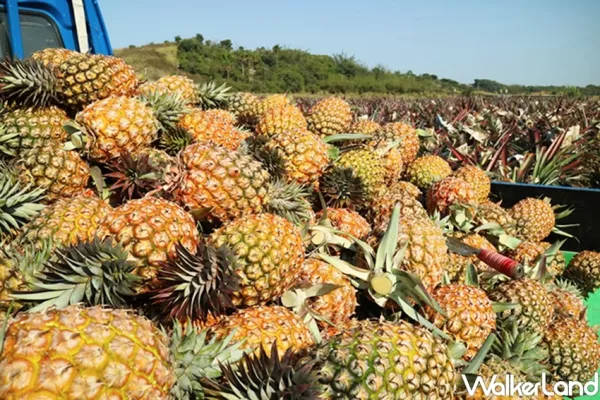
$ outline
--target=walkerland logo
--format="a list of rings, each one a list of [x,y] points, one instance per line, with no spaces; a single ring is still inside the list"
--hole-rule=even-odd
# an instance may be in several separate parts
[[[592,381],[582,383],[578,382],[567,382],[561,381],[551,384],[548,379],[546,373],[542,373],[542,382],[535,383],[527,382],[515,382],[513,375],[506,375],[504,378],[494,375],[490,381],[486,383],[481,376],[474,377],[466,375],[461,375],[469,396],[474,396],[479,387],[485,396],[493,395],[498,396],[536,396],[542,394],[549,396],[553,395],[568,396],[592,396],[600,393],[599,384],[599,374],[596,373]]]

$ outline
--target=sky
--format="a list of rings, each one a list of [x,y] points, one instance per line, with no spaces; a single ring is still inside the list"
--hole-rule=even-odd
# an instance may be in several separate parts
[[[600,85],[600,0],[370,0],[231,0],[227,1],[161,0],[128,1],[118,0],[99,0],[113,47],[117,48],[171,40],[178,35],[185,39],[200,33],[208,40],[231,40],[235,46],[242,46],[249,49],[263,46],[269,48],[274,45],[305,50],[314,54],[346,54],[371,67],[382,65],[394,71],[435,74],[439,77],[453,79],[463,83],[472,83],[474,79],[491,79],[507,84],[550,85]]]

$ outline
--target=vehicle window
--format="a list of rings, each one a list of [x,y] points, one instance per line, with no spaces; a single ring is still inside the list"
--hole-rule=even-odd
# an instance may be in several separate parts
[[[62,39],[54,23],[47,17],[41,14],[25,13],[21,13],[20,17],[24,56],[28,57],[36,51],[46,48],[63,47]],[[10,45],[6,12],[0,10],[0,58],[4,58],[10,54]]]

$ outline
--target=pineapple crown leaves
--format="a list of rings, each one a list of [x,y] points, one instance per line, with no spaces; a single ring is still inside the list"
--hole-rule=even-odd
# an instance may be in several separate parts
[[[134,274],[135,264],[127,260],[128,253],[118,244],[114,244],[111,238],[101,240],[96,237],[90,241],[83,242],[64,248],[60,248],[55,251],[54,257],[49,261],[31,284],[32,290],[27,292],[16,292],[11,297],[21,301],[40,303],[29,310],[33,312],[42,311],[52,306],[59,308],[82,302],[88,305],[109,305],[113,307],[122,307],[127,306],[129,297],[134,296],[136,286],[140,283],[140,278]]]
[[[186,101],[181,95],[180,93],[175,92],[165,93],[158,90],[151,90],[153,91],[141,93],[138,97],[138,99],[152,109],[154,115],[159,124],[161,131],[169,131],[175,128],[179,120],[182,116],[190,111]]]
[[[119,200],[128,200],[141,198],[148,192],[158,187],[159,175],[155,167],[150,163],[149,154],[140,154],[134,156],[127,152],[123,152],[119,158],[110,160],[107,168],[111,171],[104,176],[113,180],[110,190],[117,196]]]
[[[220,377],[222,364],[235,363],[240,360],[246,351],[240,349],[245,340],[232,342],[235,330],[223,339],[218,339],[214,337],[209,339],[206,330],[197,331],[189,321],[183,326],[179,321],[175,321],[170,336],[170,352],[173,356],[175,361],[174,372],[177,378],[176,383],[171,390],[171,395],[178,400],[187,400],[202,399],[204,395],[200,380],[204,378],[212,379]]]
[[[574,295],[581,300],[584,300],[585,298],[580,288],[574,283],[566,279],[557,278],[552,282],[550,290],[558,289],[570,293]]]
[[[309,195],[309,188],[294,182],[287,182],[281,179],[276,179],[270,184],[269,191],[269,195],[270,199],[265,208],[266,212],[278,215],[288,220],[297,226],[301,226],[311,219],[312,215],[312,208],[310,203],[307,199]]]
[[[0,258],[6,261],[15,268],[22,274],[25,282],[31,281],[33,276],[42,270],[47,262],[54,254],[54,246],[51,239],[31,240],[22,235],[7,243],[4,243],[0,249]]]
[[[271,176],[282,178],[285,174],[285,162],[278,149],[270,149],[266,147],[269,138],[262,135],[251,135],[243,142],[241,150],[242,152],[251,156],[261,163]]]
[[[478,375],[477,374],[481,366],[490,352],[497,338],[494,333],[490,333],[481,347],[476,354],[471,360],[464,368],[461,373],[457,378],[456,387],[457,393],[461,393],[465,391],[466,387],[463,380],[460,377],[460,375],[465,376],[468,381],[470,386],[473,386]]]
[[[162,132],[160,136],[158,146],[172,156],[176,156],[182,150],[189,145],[193,143],[194,139],[192,135],[189,131],[182,127],[178,126],[175,126]]]
[[[0,126],[0,154],[10,157],[15,157],[18,153],[18,149],[21,139],[21,134],[18,132],[10,133],[6,133],[5,127]]]
[[[10,102],[14,101],[22,106],[26,106],[41,107],[59,103],[56,91],[56,85],[57,81],[53,69],[47,67],[41,62],[34,60],[20,61],[22,60],[6,60],[0,63],[0,97],[5,101]]]
[[[226,107],[227,101],[231,95],[228,91],[232,89],[225,83],[219,86],[213,81],[209,82],[206,82],[197,87],[198,100],[198,104],[201,108],[206,109]]]
[[[315,361],[310,361],[305,357],[299,357],[292,349],[288,349],[280,358],[276,343],[272,344],[269,354],[262,346],[259,355],[246,354],[238,365],[234,367],[230,364],[222,367],[223,375],[222,384],[210,379],[203,379],[202,383],[206,400],[245,400],[249,399],[274,400],[286,399],[307,400],[316,400],[321,398],[322,387],[317,380],[317,374],[313,372]]]
[[[365,202],[366,195],[365,186],[361,178],[357,176],[351,168],[347,168],[333,167],[323,174],[320,178],[319,184],[320,192],[323,196],[327,205],[331,207],[348,208],[360,208]]]
[[[201,242],[193,254],[180,244],[176,245],[176,256],[161,264],[157,278],[160,286],[155,290],[151,299],[163,315],[172,318],[188,317],[192,320],[205,319],[211,313],[219,315],[235,308],[232,299],[233,293],[239,289],[239,279],[233,270],[233,266],[235,259],[234,253],[225,246],[216,248]]]
[[[39,203],[45,198],[45,189],[41,188],[34,188],[30,185],[23,186],[16,181],[9,175],[0,175],[0,240],[14,231],[21,229],[24,225],[35,217],[45,206]]]

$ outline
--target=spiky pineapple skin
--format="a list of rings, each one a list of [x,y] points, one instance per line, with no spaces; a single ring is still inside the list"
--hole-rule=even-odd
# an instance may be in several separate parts
[[[340,286],[331,292],[316,298],[312,298],[308,299],[309,306],[313,311],[322,316],[335,325],[343,325],[347,323],[354,313],[357,305],[356,296],[356,291],[347,277],[333,266],[323,261],[312,258],[307,258],[304,263],[298,278],[298,283],[321,284],[330,284]],[[317,321],[322,328],[330,325],[327,322]]]
[[[406,173],[407,180],[422,190],[429,190],[433,184],[451,175],[452,171],[451,167],[445,160],[438,156],[432,155],[427,155],[418,158],[408,166]]]
[[[473,165],[465,165],[457,169],[453,174],[454,177],[460,178],[467,182],[473,189],[476,199],[481,202],[487,199],[491,190],[491,180],[483,170]]]
[[[511,215],[509,211],[503,208],[498,204],[490,202],[485,202],[477,206],[474,221],[477,225],[483,225],[489,223],[493,223],[498,224],[509,236],[516,236],[517,232],[516,226],[516,222]]]
[[[572,318],[579,318],[586,311],[586,307],[582,299],[575,294],[566,290],[557,288],[549,292],[549,293],[554,309],[555,318],[559,316],[564,316]]]
[[[143,287],[142,291],[149,289],[155,279],[162,262],[175,255],[175,249],[178,242],[191,252],[195,249],[199,241],[199,235],[194,220],[191,215],[176,204],[163,199],[150,197],[143,198],[129,201],[123,205],[113,209],[101,220],[97,233],[100,238],[113,237],[128,253],[128,258],[139,266],[135,272],[149,284]]]
[[[552,245],[547,242],[535,242],[523,241],[513,250],[509,250],[506,254],[507,256],[524,265],[527,265],[533,267],[536,260]],[[553,277],[559,275],[564,271],[566,264],[564,255],[560,250],[551,259],[547,256],[546,264],[547,272]]]
[[[593,379],[594,375],[600,367],[600,346],[597,332],[583,321],[573,318],[559,316],[552,322],[544,338],[544,342],[548,349],[549,354],[548,363],[555,380],[585,383]]]
[[[259,162],[249,156],[231,152],[219,146],[207,143],[198,143],[187,146],[181,154],[181,166],[183,170],[181,180],[173,192],[174,199],[189,209],[209,209],[206,219],[228,221],[246,214],[259,214],[269,199],[268,193],[269,175]]]
[[[276,215],[265,213],[254,215],[249,215],[236,219],[225,224],[211,235],[209,241],[215,247],[226,245],[233,251],[236,257],[233,267],[234,271],[240,278],[240,290],[232,295],[232,300],[235,306],[251,306],[273,300],[279,297],[293,285],[300,270],[304,259],[304,246],[302,237],[299,230],[289,221]]]
[[[446,345],[429,331],[412,325],[404,321],[398,323],[367,321],[357,321],[353,329],[334,336],[316,350],[316,359],[320,361],[319,375],[320,381],[325,387],[323,398],[348,399],[367,399],[371,400],[392,398],[405,399],[449,399],[453,398],[455,373]]]
[[[251,93],[245,92],[239,92],[231,95],[228,101],[228,110],[234,114],[239,122],[244,125],[253,125],[257,122],[252,120],[253,118],[252,113],[254,108],[259,100],[258,97]]]
[[[518,303],[520,307],[510,310],[506,310],[499,314],[498,318],[504,320],[511,318],[515,318],[518,325],[521,329],[528,330],[538,334],[544,334],[547,330],[554,313],[553,305],[547,289],[540,282],[527,278],[523,278],[516,280],[512,280],[500,283],[495,289],[488,293],[491,300],[499,302],[514,303]]]
[[[80,53],[64,48],[46,48],[35,52],[31,55],[31,59],[42,62],[45,66],[55,65],[59,65],[65,61],[70,57],[74,55],[80,54]]]
[[[385,162],[381,156],[367,149],[359,149],[355,150],[351,150],[341,155],[334,163],[335,166],[343,168],[351,168],[356,176],[361,179],[365,189],[366,196],[369,197],[373,195],[385,185],[386,173]]]
[[[546,202],[542,200],[533,198],[526,198],[515,204],[510,210],[511,215],[516,222],[517,232],[518,236],[524,240],[535,242],[541,241],[550,235],[555,225],[555,215],[551,206]]]
[[[339,208],[327,207],[327,217],[330,221],[333,228],[351,235],[360,239],[365,239],[371,232],[371,227],[368,221],[357,212],[353,210],[344,208]],[[319,219],[323,217],[324,213],[325,212],[321,211],[317,213],[316,218]]]
[[[14,155],[18,156],[23,150],[42,145],[48,142],[53,142],[57,145],[66,141],[67,135],[63,127],[64,123],[68,121],[68,116],[65,111],[57,107],[52,106],[41,108],[17,108],[4,112],[0,114],[0,127],[4,128],[4,135],[13,135],[18,134],[17,137],[5,143],[4,146]],[[0,143],[2,141],[1,134],[0,136]]]
[[[85,163],[77,152],[64,150],[58,145],[52,142],[48,142],[43,145],[34,147],[23,152],[16,163],[16,167],[20,181],[26,184],[32,184],[46,189],[46,197],[48,201],[53,201],[63,197],[69,197],[77,194],[83,191],[87,186],[90,176],[90,169],[87,163]]]
[[[100,162],[105,162],[126,152],[132,154],[150,146],[152,142],[156,140],[158,131],[158,124],[150,108],[138,99],[120,96],[122,97],[112,97],[98,101],[87,106],[76,116],[76,122],[83,126],[90,136],[86,149],[90,159]]]
[[[305,118],[301,111],[298,107],[291,105],[286,105],[282,106],[277,106],[266,109],[259,118],[256,127],[256,133],[260,135],[270,136],[278,134],[284,134],[300,130],[303,131],[307,130],[307,123]]]
[[[311,108],[307,114],[308,130],[323,137],[333,135],[340,133],[346,132],[350,126],[353,117],[350,105],[343,99],[335,97],[329,97],[319,101]]]
[[[133,68],[117,57],[100,55],[76,54],[69,57],[56,67],[57,91],[64,100],[66,105],[78,108],[112,96],[128,96],[134,93],[139,83]]]
[[[148,93],[154,91],[161,93],[172,93],[181,96],[187,104],[195,104],[198,100],[197,89],[194,81],[187,77],[179,75],[168,75],[160,78],[156,81],[143,84],[138,89],[138,93]]]
[[[567,277],[575,282],[587,293],[591,293],[600,288],[600,253],[588,250],[583,250],[575,255],[566,269],[565,274]]]
[[[373,227],[374,232],[381,235],[386,231],[393,210],[397,203],[400,205],[400,215],[403,217],[428,218],[427,211],[419,201],[410,195],[399,185],[394,184],[379,191],[372,199],[369,204],[367,216]]]
[[[359,119],[351,124],[350,128],[348,129],[349,133],[372,135],[381,130],[381,125],[373,120],[367,119]]]
[[[401,150],[403,160],[406,164],[410,164],[416,159],[420,146],[420,140],[416,131],[411,125],[403,122],[393,122],[384,124],[380,130],[374,134],[372,141],[379,143],[385,142],[389,143],[393,142],[400,141],[399,149]]]
[[[496,316],[491,301],[483,290],[476,287],[462,284],[441,285],[432,293],[433,297],[447,314],[447,318],[430,308],[425,309],[429,319],[439,328],[450,334],[453,338],[465,344],[467,348],[464,358],[468,360],[473,358],[485,341],[490,333],[496,329]]]
[[[246,137],[241,131],[237,130],[232,122],[226,120],[221,116],[213,112],[195,109],[184,115],[177,125],[187,131],[193,138],[197,142],[211,142],[220,145],[229,150],[236,150]]]
[[[430,213],[437,211],[444,215],[450,211],[450,207],[455,204],[468,205],[474,205],[477,201],[474,192],[469,184],[464,179],[449,176],[433,184],[427,194],[427,208]]]
[[[176,379],[169,353],[167,338],[148,319],[134,314],[130,311],[106,309],[101,307],[85,308],[75,305],[59,310],[54,309],[44,312],[19,314],[9,326],[0,365],[0,397],[7,400],[27,399],[56,399],[60,398],[87,399],[95,398],[170,399],[170,390]]]
[[[68,246],[91,240],[96,232],[102,219],[111,211],[111,207],[106,201],[99,198],[90,190],[86,190],[72,197],[59,199],[42,210],[37,217],[24,227],[24,237],[34,242],[39,242],[49,239],[56,246]]]
[[[257,124],[260,118],[269,110],[273,108],[282,108],[287,106],[292,105],[291,98],[284,94],[272,94],[260,99],[253,104],[252,110],[250,114],[250,120]]]
[[[246,340],[241,346],[242,349],[248,349],[259,355],[261,347],[270,355],[272,343],[276,343],[278,354],[283,355],[288,348],[299,351],[313,345],[314,341],[307,326],[298,315],[284,307],[274,305],[272,306],[261,305],[240,310],[233,315],[224,317],[216,324],[209,328],[210,333],[218,338],[225,338],[235,330],[232,341]]]
[[[317,183],[319,179],[329,164],[329,158],[326,144],[317,136],[306,130],[295,129],[271,136],[265,145],[265,148],[276,151],[280,155],[284,162],[284,173],[288,181],[294,181],[301,184],[312,184]]]

